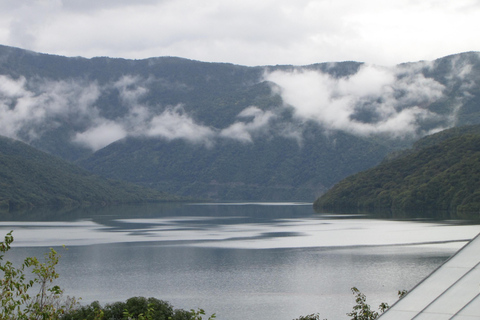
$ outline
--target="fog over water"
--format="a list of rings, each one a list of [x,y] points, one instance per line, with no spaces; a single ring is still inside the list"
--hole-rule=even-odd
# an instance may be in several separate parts
[[[20,215],[21,219],[0,222],[0,228],[3,233],[14,230],[14,248],[9,254],[10,259],[19,261],[27,255],[42,256],[49,246],[57,247],[62,257],[58,268],[61,275],[60,283],[65,289],[66,294],[81,297],[84,304],[97,300],[103,303],[121,301],[133,296],[154,297],[171,302],[175,308],[191,309],[199,307],[217,315],[218,319],[291,319],[318,311],[323,319],[345,319],[355,301],[349,289],[354,286],[366,293],[369,302],[375,307],[382,301],[394,303],[397,290],[409,289],[431,272],[480,231],[479,225],[456,221],[393,221],[358,215],[314,214],[310,204],[296,203],[244,203],[212,204],[204,203],[163,205],[131,206],[71,212],[69,215],[45,212],[34,215]]]

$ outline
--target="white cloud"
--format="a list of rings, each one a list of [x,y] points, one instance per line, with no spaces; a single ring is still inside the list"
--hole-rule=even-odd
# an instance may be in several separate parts
[[[295,117],[304,121],[312,120],[318,122],[327,129],[348,131],[354,134],[367,135],[381,133],[386,133],[396,136],[402,136],[416,133],[419,123],[427,118],[438,119],[439,116],[421,107],[440,99],[443,95],[444,86],[411,70],[391,68],[381,68],[365,64],[357,73],[346,78],[336,79],[327,74],[321,72],[304,70],[298,70],[290,72],[276,71],[265,75],[265,79],[274,83],[279,87],[279,92],[285,103],[293,108]],[[402,73],[402,77],[397,80],[397,73]]]
[[[9,31],[3,33],[8,37],[6,39],[2,39],[4,43],[10,43],[15,46],[19,46],[23,48],[28,48],[35,47],[44,27],[54,20],[57,15],[61,15],[61,0],[41,1],[37,0],[29,3],[23,1],[5,1],[11,3],[5,4],[2,9],[5,9],[4,13],[8,12],[8,14],[2,17],[3,21],[2,27]],[[11,2],[16,2],[15,6]]]
[[[118,81],[100,86],[96,82],[77,81],[73,80],[63,81],[27,80],[23,78],[15,79],[0,75],[0,135],[6,136],[30,142],[40,137],[46,132],[68,123],[73,142],[84,146],[94,151],[98,150],[117,140],[130,136],[145,136],[161,138],[166,140],[181,139],[211,147],[218,137],[238,139],[251,141],[251,135],[261,131],[273,116],[272,112],[264,112],[255,107],[249,107],[239,114],[240,121],[223,130],[208,127],[198,123],[184,111],[181,105],[173,107],[149,106],[142,104],[141,99],[149,92],[145,85],[149,80],[131,76],[121,77]],[[107,119],[96,106],[102,91],[117,89],[125,113],[113,119]],[[163,110],[159,114],[157,110]]]
[[[178,107],[166,109],[162,114],[155,116],[150,120],[144,133],[148,136],[164,138],[168,140],[179,139],[183,139],[197,143],[202,143],[208,146],[210,146],[215,133],[211,128],[197,124],[191,117],[182,112],[181,107],[177,106]]]
[[[386,133],[396,136],[404,136],[414,134],[423,120],[442,120],[439,115],[426,110],[426,106],[443,97],[444,86],[432,79],[426,78],[419,72],[420,68],[428,68],[428,62],[414,65],[404,65],[396,67],[380,67],[364,64],[357,73],[345,78],[335,78],[325,73],[297,68],[293,72],[277,71],[264,75],[265,80],[275,83],[286,105],[293,110],[294,122],[283,122],[280,112],[284,112],[283,106],[265,111],[253,105],[245,109],[232,119],[225,119],[231,124],[224,128],[213,128],[198,123],[192,115],[185,112],[181,106],[153,106],[142,100],[148,95],[148,86],[152,79],[129,75],[125,75],[114,82],[101,85],[85,80],[64,80],[60,81],[18,78],[0,75],[0,134],[29,142],[47,132],[67,123],[74,141],[93,150],[97,150],[119,139],[129,136],[150,136],[168,140],[184,139],[194,143],[212,146],[218,138],[232,139],[248,143],[253,142],[258,135],[278,135],[295,139],[301,143],[302,124],[307,121],[315,121],[327,129],[341,130],[355,134],[366,135]],[[115,112],[117,118],[108,118],[108,111],[98,109],[96,103],[104,91],[118,90],[120,101],[118,106],[122,111]],[[462,64],[460,60],[452,62],[452,69],[461,80],[472,71],[472,66]],[[445,115],[444,122],[455,123],[455,114],[460,108],[453,108],[449,118]],[[468,89],[470,83],[464,82],[463,86]],[[288,11],[289,7],[279,8]]]
[[[30,1],[0,1],[0,43],[42,52],[72,56],[109,56],[131,58],[143,58],[162,55],[177,56],[206,61],[218,61],[249,65],[302,64],[329,61],[355,60],[382,65],[391,65],[402,62],[434,59],[448,54],[475,50],[480,51],[480,40],[472,30],[477,30],[480,19],[480,6],[476,0],[425,0],[421,1],[401,0],[367,0],[363,1],[345,0],[332,1],[324,0],[245,0],[241,1],[229,0],[159,0],[119,1],[34,0]]]
[[[127,104],[133,105],[138,103],[138,100],[148,92],[148,89],[142,86],[144,82],[137,77],[129,75],[125,75],[113,84],[113,87],[119,90],[121,100]]]
[[[6,76],[2,75],[0,75],[0,96],[5,99],[6,97],[7,99],[19,97],[26,95],[27,92],[24,87],[25,86],[26,78],[22,77],[16,80]]]
[[[86,118],[93,118],[97,116],[97,110],[93,107],[93,103],[98,99],[100,93],[98,87],[94,83],[87,84],[70,81],[51,81],[33,82],[28,85],[26,79],[20,78],[16,80],[6,76],[0,76],[0,134],[3,135],[28,141],[35,139],[49,129],[57,127],[61,118],[65,116],[75,115],[76,121]],[[28,87],[34,87],[34,90]]]
[[[83,132],[76,134],[73,140],[73,142],[81,144],[95,151],[96,151],[116,141],[126,137],[127,133],[122,125],[108,120],[103,120],[105,121]]]
[[[357,73],[347,78],[342,78],[338,80],[338,85],[337,87],[339,95],[357,96],[379,96],[390,90],[391,86],[396,82],[395,76],[391,71],[385,68],[369,65],[362,67]]]
[[[248,121],[238,121],[234,123],[228,127],[220,131],[220,137],[228,138],[245,142],[253,142],[252,135],[256,134],[263,130],[267,129],[268,122],[274,117],[273,112],[269,111],[264,111],[254,106],[250,106],[239,113],[237,117],[246,119]]]

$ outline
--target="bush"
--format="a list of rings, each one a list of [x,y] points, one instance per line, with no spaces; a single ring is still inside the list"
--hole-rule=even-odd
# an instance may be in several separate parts
[[[79,307],[75,310],[72,310],[61,317],[62,320],[91,320],[108,319],[119,320],[123,319],[168,320],[189,320],[193,319],[193,313],[183,310],[174,310],[172,306],[167,302],[155,298],[133,297],[124,302],[118,302],[107,304],[103,307],[102,307],[97,300],[89,305]]]
[[[379,312],[371,310],[370,306],[366,302],[366,297],[360,290],[353,286],[351,289],[356,298],[355,301],[356,303],[350,313],[347,313],[351,320],[375,320],[384,312],[390,307],[387,303],[381,303],[379,306]],[[293,320],[320,320],[320,316],[317,312],[317,314],[312,314],[305,316],[301,316]],[[403,290],[397,292],[400,299],[407,294],[407,290]]]
[[[58,319],[63,314],[74,308],[77,303],[74,298],[62,298],[63,290],[58,286],[52,284],[59,276],[55,269],[60,257],[55,250],[51,249],[45,256],[45,262],[41,263],[36,257],[27,257],[19,268],[14,266],[12,262],[3,260],[5,254],[11,247],[13,240],[12,231],[5,236],[4,242],[0,242],[0,269],[3,273],[3,277],[0,285],[0,301],[1,305],[0,316],[1,320],[18,319]],[[31,295],[31,291],[36,291],[36,294]],[[30,270],[31,276],[27,276]]]

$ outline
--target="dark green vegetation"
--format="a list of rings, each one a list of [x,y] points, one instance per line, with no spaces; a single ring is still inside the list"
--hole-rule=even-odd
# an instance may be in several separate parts
[[[63,320],[86,320],[109,319],[138,319],[143,316],[147,319],[152,320],[193,320],[192,312],[179,309],[175,309],[167,302],[155,298],[133,297],[123,302],[117,302],[103,306],[98,302],[94,302],[88,305],[78,307],[78,308],[67,313],[60,318]],[[130,317],[126,317],[127,313]]]
[[[353,294],[355,295],[355,301],[356,303],[353,307],[351,312],[347,313],[351,320],[374,320],[379,318],[381,314],[385,312],[390,306],[386,303],[381,303],[378,308],[379,312],[372,310],[370,305],[367,302],[366,296],[356,287],[351,288]],[[295,320],[321,320],[319,312],[318,313],[305,316],[301,316]],[[407,294],[407,290],[403,290],[398,292],[399,299],[400,299]]]
[[[476,125],[447,130],[421,139],[409,150],[403,152],[373,168],[353,175],[343,180],[314,202],[314,207],[317,211],[337,209],[356,209],[375,210],[386,209],[394,211],[455,211],[461,213],[480,212],[480,126]]]
[[[89,305],[80,307],[70,311],[61,317],[62,320],[83,320],[120,319],[131,320],[135,319],[150,320],[202,320],[205,313],[203,309],[186,311],[179,309],[174,310],[172,306],[167,302],[153,298],[133,297],[124,302],[117,302],[112,304],[108,304],[102,307],[98,302],[94,302]],[[350,312],[346,314],[351,320],[373,320],[378,319],[380,315],[386,311],[390,306],[386,303],[379,304],[379,312],[372,310],[370,305],[367,302],[366,296],[354,286],[351,290],[355,296],[355,304]],[[320,320],[320,314],[318,313],[299,317],[293,320]],[[399,298],[402,298],[408,292],[404,290],[398,292]],[[215,313],[207,319],[211,320],[216,318]]]
[[[76,163],[98,175],[131,182],[182,196],[220,200],[313,200],[343,178],[376,165],[391,151],[409,147],[417,139],[435,129],[480,123],[480,56],[473,52],[445,57],[434,61],[402,64],[386,75],[377,69],[350,83],[349,79],[361,73],[364,64],[356,62],[322,63],[302,67],[288,66],[248,67],[223,63],[206,63],[171,57],[131,60],[101,57],[89,59],[63,57],[36,53],[0,45],[0,79],[5,85],[0,87],[0,110],[5,119],[11,116],[12,122],[1,122],[0,134],[18,139],[46,152]],[[338,106],[340,115],[348,100],[352,110],[350,116],[341,120],[353,125],[339,127],[331,120],[302,114],[297,107],[288,102],[281,87],[265,75],[274,71],[283,71],[288,76],[316,70],[336,89],[326,93],[325,104],[306,101],[316,109],[328,108],[330,114],[338,112],[331,106]],[[399,119],[408,118],[413,112],[416,116],[408,123],[409,129],[397,128],[399,133],[376,130],[386,126],[384,117],[399,114]],[[302,97],[303,89],[312,90],[310,83],[305,83],[294,92]],[[357,128],[368,128],[370,134],[360,134]],[[311,98],[293,100],[300,103]],[[374,86],[382,78],[382,85]]]
[[[58,319],[60,315],[71,310],[76,303],[74,299],[62,299],[62,289],[53,282],[60,276],[56,271],[56,266],[59,260],[59,256],[55,250],[50,249],[50,252],[45,254],[45,262],[41,262],[35,257],[26,257],[23,262],[19,267],[15,266],[12,262],[4,258],[5,254],[10,250],[13,242],[12,231],[5,236],[5,241],[0,242],[0,270],[2,273],[2,279],[0,283],[0,319],[5,320]]]
[[[148,201],[175,200],[175,198],[154,190],[150,190],[134,185],[123,182],[104,179],[94,175],[87,171],[56,157],[35,149],[22,142],[0,136],[0,211],[8,211],[41,206],[61,206],[100,205]]]
[[[195,145],[183,140],[176,140],[169,142],[157,139],[129,139],[111,144],[80,163],[83,167],[100,175],[115,179],[123,179],[171,193],[206,198],[236,200],[240,199],[253,200],[312,200],[340,178],[372,166],[379,162],[388,148],[359,138],[341,133],[336,134],[334,142],[323,134],[320,130],[312,130],[311,135],[302,147],[292,139],[277,137],[248,144],[240,142],[224,141],[211,148],[201,145]]]

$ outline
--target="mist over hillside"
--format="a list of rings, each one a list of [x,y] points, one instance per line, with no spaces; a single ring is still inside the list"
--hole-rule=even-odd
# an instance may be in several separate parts
[[[250,67],[221,63],[207,63],[171,57],[163,57],[140,60],[115,59],[103,57],[88,59],[46,55],[0,45],[0,135],[18,139],[40,149],[78,163],[96,173],[184,195],[237,200],[312,200],[344,177],[379,163],[387,153],[396,148],[409,146],[420,137],[455,126],[480,123],[479,97],[480,55],[474,52],[450,56],[433,61],[407,63],[392,67],[383,67],[354,62],[333,62],[304,66],[268,66]]]

